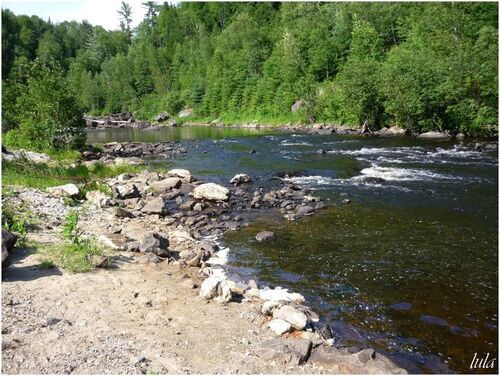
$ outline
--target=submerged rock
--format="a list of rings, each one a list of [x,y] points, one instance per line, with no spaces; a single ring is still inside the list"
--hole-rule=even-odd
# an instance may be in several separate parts
[[[241,173],[236,175],[230,180],[230,184],[238,185],[243,184],[250,183],[252,182],[252,178],[249,175]]]
[[[260,242],[269,240],[273,239],[274,235],[274,233],[269,231],[264,231],[260,232],[255,236],[256,240]]]
[[[411,309],[412,308],[412,304],[411,303],[403,302],[402,303],[398,303],[390,305],[389,308],[393,310],[402,311],[407,311]]]
[[[447,320],[435,316],[429,315],[424,315],[420,316],[420,321],[431,324],[439,326],[448,326],[448,324]]]
[[[191,182],[194,180],[190,172],[190,171],[183,169],[172,169],[167,172],[167,176],[171,177],[175,177],[180,178],[186,181],[187,182]]]

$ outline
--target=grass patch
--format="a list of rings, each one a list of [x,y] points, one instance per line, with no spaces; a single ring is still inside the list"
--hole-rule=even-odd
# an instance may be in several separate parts
[[[46,164],[36,164],[26,160],[8,161],[4,160],[2,165],[3,169],[2,174],[2,185],[15,185],[41,189],[71,183],[79,184],[83,185],[83,191],[92,189],[105,190],[103,182],[98,183],[95,181],[111,177],[127,172],[136,173],[142,170],[141,166],[124,165],[112,166],[97,163],[91,166],[79,165],[75,167],[68,167],[59,165],[55,166],[49,166]]]
[[[233,113],[222,113],[219,117],[209,116],[204,117],[202,116],[195,116],[176,119],[177,123],[181,125],[186,122],[199,123],[210,123],[217,119],[226,125],[246,124],[256,122],[259,124],[270,126],[282,126],[289,123],[296,125],[300,125],[307,124],[307,119],[305,119],[304,115],[299,112],[298,113],[284,114],[271,114],[249,113],[245,114]]]
[[[87,239],[81,241],[78,243],[73,243],[70,241],[66,241],[56,244],[39,246],[37,252],[39,254],[41,261],[36,267],[42,268],[57,267],[72,273],[77,273],[88,272],[94,269],[94,267],[87,256],[90,255],[104,255],[104,249],[92,241]]]
[[[66,241],[61,243],[51,245],[50,248],[46,247],[42,247],[39,252],[43,259],[41,263],[46,265],[51,264],[72,273],[87,272],[95,268],[89,258],[93,255],[102,256],[104,249],[89,239],[82,239],[82,230],[78,225],[79,217],[77,212],[71,211],[67,216],[61,232]]]
[[[5,200],[2,204],[2,227],[10,232],[15,233],[18,237],[16,244],[17,247],[23,247],[28,245],[27,233],[30,226],[35,226],[40,220],[36,215],[23,206],[18,206],[15,208]],[[7,196],[13,194],[8,191]],[[6,197],[5,192],[3,192],[4,198]]]

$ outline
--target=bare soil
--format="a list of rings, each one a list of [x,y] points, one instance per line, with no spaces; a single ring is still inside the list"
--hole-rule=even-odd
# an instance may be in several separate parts
[[[308,364],[300,366],[278,364],[260,359],[253,351],[260,342],[275,337],[264,325],[265,320],[259,313],[259,304],[232,302],[226,305],[202,300],[198,294],[202,278],[199,274],[199,269],[165,264],[138,264],[131,253],[116,253],[113,257],[113,268],[80,274],[70,274],[56,268],[39,269],[39,257],[28,249],[18,249],[13,253],[10,265],[2,271],[2,373],[10,374],[71,373],[101,374],[136,373],[324,373],[321,368]]]

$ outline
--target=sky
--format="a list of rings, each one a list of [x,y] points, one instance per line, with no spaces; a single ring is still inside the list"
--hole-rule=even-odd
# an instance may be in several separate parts
[[[2,8],[11,10],[17,15],[36,15],[45,20],[49,18],[53,22],[71,21],[72,20],[79,21],[86,20],[93,25],[100,25],[109,30],[119,29],[119,15],[116,13],[120,6],[122,0],[23,0],[2,0]],[[141,4],[145,0],[125,0],[132,6],[132,26],[135,27],[142,21],[146,11]]]

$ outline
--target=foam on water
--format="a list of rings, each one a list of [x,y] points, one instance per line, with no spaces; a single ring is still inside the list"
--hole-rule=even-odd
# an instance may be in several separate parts
[[[460,179],[456,176],[445,175],[427,170],[419,169],[412,169],[389,167],[372,166],[368,168],[361,170],[361,173],[366,176],[375,178],[379,178],[383,179],[387,181],[406,181],[429,180],[445,180]]]
[[[451,149],[438,148],[434,150],[429,150],[422,147],[407,147],[369,148],[364,147],[356,150],[333,150],[326,152],[329,154],[337,154],[354,156],[359,160],[381,162],[399,164],[408,163],[429,164],[434,163],[445,164],[472,165],[498,165],[497,160],[481,152],[459,145],[456,145]]]
[[[293,142],[286,140],[285,140],[281,142],[282,147],[283,146],[312,146],[312,144],[307,142]]]

